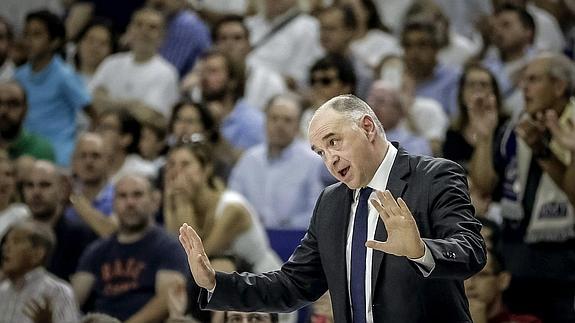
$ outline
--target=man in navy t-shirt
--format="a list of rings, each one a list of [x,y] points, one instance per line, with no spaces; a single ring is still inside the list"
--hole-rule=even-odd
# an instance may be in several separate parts
[[[153,215],[157,207],[159,199],[155,194],[148,180],[140,176],[130,175],[124,177],[117,183],[114,201],[114,208],[119,224],[118,233],[108,238],[99,240],[90,245],[83,254],[80,260],[77,272],[72,279],[72,284],[80,304],[84,303],[92,291],[94,295],[94,311],[108,314],[123,321],[141,318],[151,321],[160,321],[167,317],[168,312],[164,298],[160,296],[166,292],[168,288],[178,281],[185,280],[184,274],[187,269],[186,256],[175,237],[170,236],[167,232],[153,224]]]

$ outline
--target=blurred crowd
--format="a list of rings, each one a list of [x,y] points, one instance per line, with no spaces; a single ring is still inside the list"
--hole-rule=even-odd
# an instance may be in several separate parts
[[[302,313],[276,314],[202,311],[196,303],[199,291],[189,273],[186,256],[177,239],[179,226],[185,222],[195,227],[215,268],[222,271],[267,271],[279,269],[286,249],[304,235],[320,191],[335,181],[306,141],[308,124],[315,110],[333,96],[351,93],[367,101],[381,121],[388,139],[411,153],[453,159],[467,170],[471,198],[489,250],[487,267],[464,283],[473,322],[575,322],[575,0],[192,0],[2,0],[0,10],[0,322],[333,322],[328,293]]]

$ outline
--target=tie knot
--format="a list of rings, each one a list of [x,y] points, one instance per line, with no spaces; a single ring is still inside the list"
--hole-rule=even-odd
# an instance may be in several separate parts
[[[361,189],[360,190],[360,201],[365,202],[369,199],[369,197],[373,191],[373,189],[369,187],[365,187]]]

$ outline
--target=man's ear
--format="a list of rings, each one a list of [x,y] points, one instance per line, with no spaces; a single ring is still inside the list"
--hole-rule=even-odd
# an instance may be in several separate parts
[[[555,85],[553,88],[553,89],[555,96],[559,98],[560,97],[564,96],[567,90],[567,83],[566,81],[557,79],[556,81],[555,79]]]
[[[375,137],[377,131],[375,123],[371,116],[367,115],[362,116],[361,124],[361,128],[365,131],[366,135],[370,140]]]

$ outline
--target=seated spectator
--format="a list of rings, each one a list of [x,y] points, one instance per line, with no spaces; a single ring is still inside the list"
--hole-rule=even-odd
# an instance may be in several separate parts
[[[30,216],[30,211],[24,204],[16,202],[17,191],[16,180],[16,171],[13,162],[8,158],[4,152],[0,150],[0,241],[1,241],[9,227],[14,223],[22,220]]]
[[[184,142],[205,141],[209,142],[213,149],[214,174],[226,182],[233,167],[241,155],[241,151],[233,147],[220,133],[214,119],[204,105],[187,101],[181,101],[174,106],[172,115],[169,124],[169,128],[168,145],[173,146],[179,143]]]
[[[7,279],[0,282],[0,310],[2,321],[9,322],[35,323],[44,322],[77,322],[79,318],[79,310],[72,289],[68,283],[57,278],[47,272],[44,266],[48,261],[56,242],[54,235],[48,226],[35,221],[25,221],[16,223],[10,227],[2,247],[2,271]]]
[[[105,146],[108,150],[108,173],[110,182],[115,184],[123,175],[131,173],[137,173],[153,179],[157,176],[157,169],[152,163],[145,160],[137,154],[141,135],[141,125],[133,115],[126,110],[106,110],[100,114],[99,120],[96,130],[104,138]]]
[[[512,313],[505,305],[503,301],[503,294],[509,285],[511,277],[511,275],[505,268],[503,258],[499,255],[495,249],[488,249],[487,256],[487,262],[484,268],[478,273],[465,281],[465,291],[469,301],[469,309],[474,323],[504,323],[508,322],[521,323],[541,323],[542,321],[534,316],[526,314],[520,314]]]
[[[162,40],[165,25],[163,14],[150,8],[144,8],[135,12],[133,16],[127,32],[130,51],[111,55],[103,61],[94,75],[91,86],[94,97],[94,106],[99,111],[111,108],[121,108],[128,105],[146,105],[168,117],[171,113],[170,108],[179,99],[178,82],[178,74],[175,68],[158,54],[158,49]]]
[[[22,156],[30,156],[38,159],[55,160],[55,156],[52,144],[42,137],[29,132],[22,126],[28,109],[26,93],[23,87],[16,81],[0,81],[0,148],[8,150],[10,158],[17,159]]]
[[[458,115],[447,132],[445,138],[442,149],[442,157],[455,161],[466,168],[471,160],[476,145],[481,144],[485,141],[494,141],[492,134],[500,133],[507,119],[503,117],[501,109],[501,97],[496,79],[489,70],[479,65],[473,64],[465,68],[459,82],[458,101]],[[477,162],[486,162],[483,158],[478,158]],[[496,129],[488,128],[495,123]]]
[[[268,313],[250,312],[250,313],[231,311],[226,311],[224,315],[224,322],[227,323],[255,322],[262,323],[278,323],[278,313]]]
[[[114,53],[117,48],[117,43],[116,36],[109,21],[104,19],[94,19],[78,34],[76,53],[74,57],[76,70],[84,80],[87,87],[91,88],[91,82],[98,68],[105,58]]]
[[[206,106],[215,120],[223,137],[235,148],[242,151],[264,141],[263,116],[261,110],[251,106],[244,100],[245,80],[245,66],[236,65],[225,53],[214,50],[210,50],[201,58],[200,79],[200,85],[198,89],[201,93],[201,100]]]
[[[74,145],[76,133],[78,112],[89,107],[91,98],[84,84],[70,66],[66,65],[58,53],[62,48],[65,37],[65,30],[62,21],[54,14],[48,11],[37,11],[29,14],[26,19],[24,38],[29,50],[29,62],[17,69],[15,77],[25,88],[27,95],[28,109],[24,125],[27,130],[44,137],[50,141],[56,150],[56,160],[59,165],[65,166],[69,164]],[[91,110],[86,110],[88,115],[92,115]]]
[[[177,69],[180,77],[191,71],[200,55],[209,48],[211,47],[210,31],[206,25],[199,16],[187,7],[187,1],[183,0],[147,0],[146,4],[151,7],[159,11],[164,15],[166,23],[166,29],[162,46],[159,51],[161,55]]]
[[[451,118],[456,117],[456,98],[457,84],[459,77],[459,72],[451,66],[443,64],[438,61],[438,53],[440,49],[439,37],[435,34],[439,31],[431,19],[417,18],[419,19],[406,22],[401,37],[401,43],[404,50],[405,72],[407,77],[413,80],[415,87],[415,92],[416,96],[430,98],[436,100],[441,104],[446,114]]]
[[[241,194],[253,205],[265,228],[278,229],[306,230],[309,224],[317,198],[324,187],[319,176],[324,168],[322,160],[310,150],[308,144],[303,142],[298,136],[302,110],[302,102],[297,96],[285,94],[274,97],[269,103],[265,111],[267,139],[265,143],[254,147],[245,152],[232,171],[229,182],[229,188]]]
[[[372,85],[367,101],[372,108],[379,120],[380,120],[385,131],[385,135],[388,140],[398,142],[405,149],[412,154],[432,156],[431,148],[429,143],[425,138],[418,135],[410,129],[406,121],[407,110],[401,97],[399,91],[395,90],[389,85],[382,81],[377,81]]]
[[[323,57],[316,61],[310,69],[309,74],[310,90],[309,99],[311,106],[304,111],[300,127],[302,134],[306,135],[308,130],[309,123],[316,109],[328,100],[338,95],[355,93],[356,77],[352,63],[346,58],[341,55],[331,54]]]
[[[83,133],[77,141],[72,168],[74,175],[72,186],[72,193],[70,197],[70,204],[65,211],[65,216],[73,221],[80,221],[87,225],[96,234],[101,237],[105,237],[115,232],[117,225],[115,218],[106,218],[112,214],[114,190],[114,186],[108,179],[108,165],[109,160],[103,137],[99,134],[95,133]]]
[[[249,32],[242,16],[225,16],[218,21],[213,28],[213,39],[215,47],[220,51],[228,54],[234,65],[245,66],[245,78],[246,76],[244,98],[250,106],[263,110],[269,100],[274,96],[288,91],[284,80],[280,74],[264,65],[255,63],[253,59],[248,59],[250,51],[252,50],[249,40]]]
[[[9,54],[10,47],[14,39],[14,36],[12,27],[10,24],[4,17],[0,16],[0,81],[5,81],[9,80],[13,77],[15,69],[15,63],[10,59]]]
[[[158,171],[165,163],[165,159],[164,155],[166,150],[167,124],[166,118],[161,114],[153,110],[149,110],[150,114],[140,119],[140,122],[142,126],[140,138],[138,145],[138,151],[140,156],[145,160],[152,163]]]
[[[206,253],[210,256],[230,252],[244,259],[253,265],[255,272],[262,272],[279,269],[281,265],[281,261],[271,249],[265,232],[253,207],[238,193],[229,190],[213,175],[213,164],[208,145],[200,143],[181,144],[172,148],[168,155],[164,183],[164,222],[168,231],[177,234],[181,225],[185,222],[190,224],[199,233],[203,240]]]
[[[94,293],[94,311],[110,315],[122,321],[133,322],[159,322],[167,317],[168,311],[165,296],[168,288],[178,280],[186,280],[186,255],[178,245],[178,241],[163,230],[153,224],[153,215],[158,207],[159,197],[146,178],[136,175],[128,175],[121,178],[116,186],[114,208],[119,224],[118,233],[109,238],[97,240],[85,250],[79,263],[77,272],[72,278],[72,285],[79,304],[84,305],[90,294]]]
[[[31,211],[32,218],[51,227],[54,231],[57,242],[47,268],[49,272],[65,280],[69,280],[70,276],[76,269],[80,256],[85,248],[95,237],[91,231],[78,221],[73,221],[64,216],[63,200],[65,192],[63,178],[54,164],[46,161],[34,161],[23,182],[23,191],[24,201]]]

